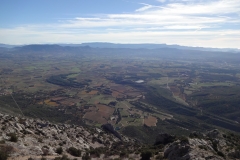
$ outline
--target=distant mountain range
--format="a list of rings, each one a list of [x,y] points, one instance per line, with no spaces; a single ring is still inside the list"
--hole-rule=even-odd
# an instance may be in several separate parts
[[[14,45],[4,44],[0,43],[0,47],[3,48],[13,48],[19,46],[24,46],[22,45]]]
[[[176,45],[158,44],[144,43],[146,44],[124,44],[110,43],[96,42],[92,42],[94,43],[90,43],[74,44],[60,44],[58,45],[65,46],[87,46],[95,48],[123,48],[138,49],[142,48],[149,49],[169,48],[182,49],[193,50],[210,51],[214,51],[231,52],[240,52],[240,49],[234,48],[212,48],[196,47],[192,47]]]
[[[91,43],[73,44],[57,44],[57,45],[61,46],[78,47],[88,46],[94,48],[121,48],[138,49],[142,49],[140,48],[149,49],[153,49],[168,48],[181,49],[188,50],[192,50],[209,51],[215,51],[228,52],[232,52],[236,53],[239,52],[240,54],[240,49],[234,48],[211,48],[197,47],[193,47],[176,45],[158,44],[144,43],[146,44],[127,44],[111,43],[97,42],[93,42]],[[25,46],[23,45],[16,45],[0,44],[0,48],[11,48]],[[51,44],[51,45],[55,45],[56,44]]]

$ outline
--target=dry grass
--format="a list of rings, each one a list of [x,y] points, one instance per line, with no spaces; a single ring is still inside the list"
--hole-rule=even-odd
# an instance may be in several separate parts
[[[170,90],[171,90],[174,96],[179,96],[181,93],[179,88],[174,86],[170,86]]]
[[[148,117],[144,119],[144,124],[148,126],[156,126],[157,122],[157,118],[152,116],[148,116]]]
[[[115,91],[117,91],[121,93],[127,92],[128,90],[128,88],[124,86],[120,85],[115,85],[117,86],[112,86],[111,89]]]
[[[95,83],[97,84],[92,84],[92,87],[100,87],[104,84],[102,83]]]
[[[63,97],[55,97],[50,99],[53,101],[60,101],[67,98]]]
[[[74,100],[73,102],[70,98],[70,100],[66,100],[60,101],[61,106],[62,105],[69,106],[74,106],[76,104]]]
[[[113,97],[117,97],[121,94],[119,92],[115,91],[113,91],[112,94]]]
[[[133,91],[131,92],[126,92],[125,94],[129,96],[136,97],[142,94],[139,92]]]
[[[107,119],[103,118],[99,113],[100,112],[94,111],[90,111],[92,112],[88,112],[84,115],[83,119],[84,118],[88,120],[92,120],[91,121],[103,124],[107,123]]]
[[[90,95],[95,95],[99,92],[97,90],[93,90],[89,92],[83,91],[79,94]]]
[[[96,104],[96,108],[94,107],[89,108],[83,118],[99,123],[103,124],[107,123],[107,122],[112,114],[113,114],[114,110],[114,108],[109,107],[105,105],[100,104]]]
[[[112,94],[113,97],[118,98],[124,98],[126,96],[117,91],[113,91]]]
[[[96,106],[98,109],[101,115],[102,116],[106,118],[109,118],[113,113],[115,109],[107,106],[106,105],[98,104]]]
[[[52,99],[46,99],[48,100],[44,100],[44,103],[47,105],[56,107],[57,106],[59,105],[55,102],[53,101],[50,100]]]

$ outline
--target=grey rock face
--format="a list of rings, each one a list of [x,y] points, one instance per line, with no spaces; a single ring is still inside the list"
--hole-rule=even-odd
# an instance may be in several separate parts
[[[223,138],[222,134],[218,131],[220,130],[214,129],[216,130],[213,130],[207,133],[207,136],[210,138],[214,139],[219,138],[217,139],[222,138]]]
[[[91,128],[88,129],[80,126],[65,124],[53,124],[43,120],[27,118],[23,118],[2,114],[0,112],[0,141],[5,143],[4,145],[12,147],[13,151],[10,155],[12,159],[17,159],[21,157],[29,158],[29,156],[35,156],[41,159],[41,156],[45,156],[52,157],[48,159],[54,159],[54,157],[59,156],[56,152],[57,148],[61,147],[63,151],[63,154],[69,154],[66,152],[71,146],[82,151],[82,155],[93,148],[105,147],[110,150],[114,148],[114,142],[117,142],[117,145],[125,143],[131,146],[131,141],[135,146],[134,140],[121,135],[122,142],[120,139],[111,134],[106,134],[103,130]],[[235,135],[224,135],[218,130],[213,130],[204,134],[197,132],[193,132],[188,139],[188,137],[177,138],[171,135],[165,133],[159,134],[156,140],[156,145],[161,144],[161,156],[170,160],[201,160],[210,159],[214,160],[231,159],[240,159],[240,153],[239,149],[232,147],[240,144],[240,138],[237,139]],[[107,159],[103,153],[99,159]],[[135,157],[134,159],[140,159],[140,154]],[[113,159],[119,157],[111,157]],[[12,136],[16,134],[16,137]]]
[[[182,160],[193,160],[200,159],[204,160],[206,159],[219,160],[223,160],[223,158],[219,156],[216,155],[212,148],[207,142],[203,140],[189,139],[189,142],[187,143],[183,143],[178,141],[173,143],[166,147],[165,151],[164,152],[164,157],[170,160],[177,160],[175,159]],[[206,147],[205,149],[201,149],[200,145],[201,146],[205,146]]]
[[[101,135],[95,130],[89,130],[80,126],[74,126],[67,124],[52,124],[46,121],[40,120],[41,119],[21,118],[3,114],[0,114],[0,128],[2,129],[0,132],[0,140],[5,141],[5,145],[12,146],[14,151],[11,155],[12,157],[23,156],[40,156],[44,155],[51,156],[55,156],[59,155],[55,152],[58,147],[62,147],[65,153],[68,148],[73,147],[77,148],[81,150],[89,149],[91,147],[95,148],[96,147],[104,147],[105,141],[109,141],[109,139],[114,139],[114,136],[102,133]],[[7,135],[10,133],[14,133],[17,137],[17,141],[13,142],[9,141],[10,137]],[[101,139],[101,143],[97,142],[92,143],[93,137]],[[116,141],[120,141],[118,138]]]
[[[177,142],[173,142],[175,143],[170,144],[166,149],[164,152],[164,157],[165,157],[171,160],[176,159],[182,160],[186,160],[190,158],[190,155],[186,153],[190,152],[191,149],[189,144]]]

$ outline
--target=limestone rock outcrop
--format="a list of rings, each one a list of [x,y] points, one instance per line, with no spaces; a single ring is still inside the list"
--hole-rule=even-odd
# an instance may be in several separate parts
[[[166,146],[165,147],[164,153],[164,157],[170,160],[196,160],[194,159],[202,160],[209,159],[213,160],[234,159],[239,159],[240,152],[234,148],[229,146],[233,146],[233,142],[222,133],[218,130],[214,130],[210,131],[205,134],[197,133],[195,132],[190,134],[190,136],[181,138]]]
[[[69,154],[66,152],[68,148],[73,147],[78,149],[82,151],[88,150],[91,148],[96,148],[110,146],[114,142],[118,142],[122,141],[110,134],[107,134],[100,129],[92,128],[87,129],[85,127],[67,124],[54,124],[44,120],[28,118],[22,118],[4,114],[0,114],[0,143],[4,146],[11,146],[13,152],[10,153],[11,157],[28,156],[58,156],[57,149],[61,147],[65,154]],[[130,141],[130,139],[122,136],[122,140],[126,142]]]

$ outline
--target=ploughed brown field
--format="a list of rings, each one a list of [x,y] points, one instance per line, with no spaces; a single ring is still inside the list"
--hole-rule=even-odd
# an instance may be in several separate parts
[[[146,116],[148,117],[144,118],[144,124],[150,127],[151,126],[156,126],[157,122],[158,121],[156,117],[150,116]]]
[[[100,104],[96,104],[96,107],[91,107],[91,109],[89,109],[86,113],[83,118],[87,119],[88,120],[102,124],[104,124],[108,122],[109,119],[110,121],[110,117],[113,113],[115,109],[107,106],[105,105]]]

